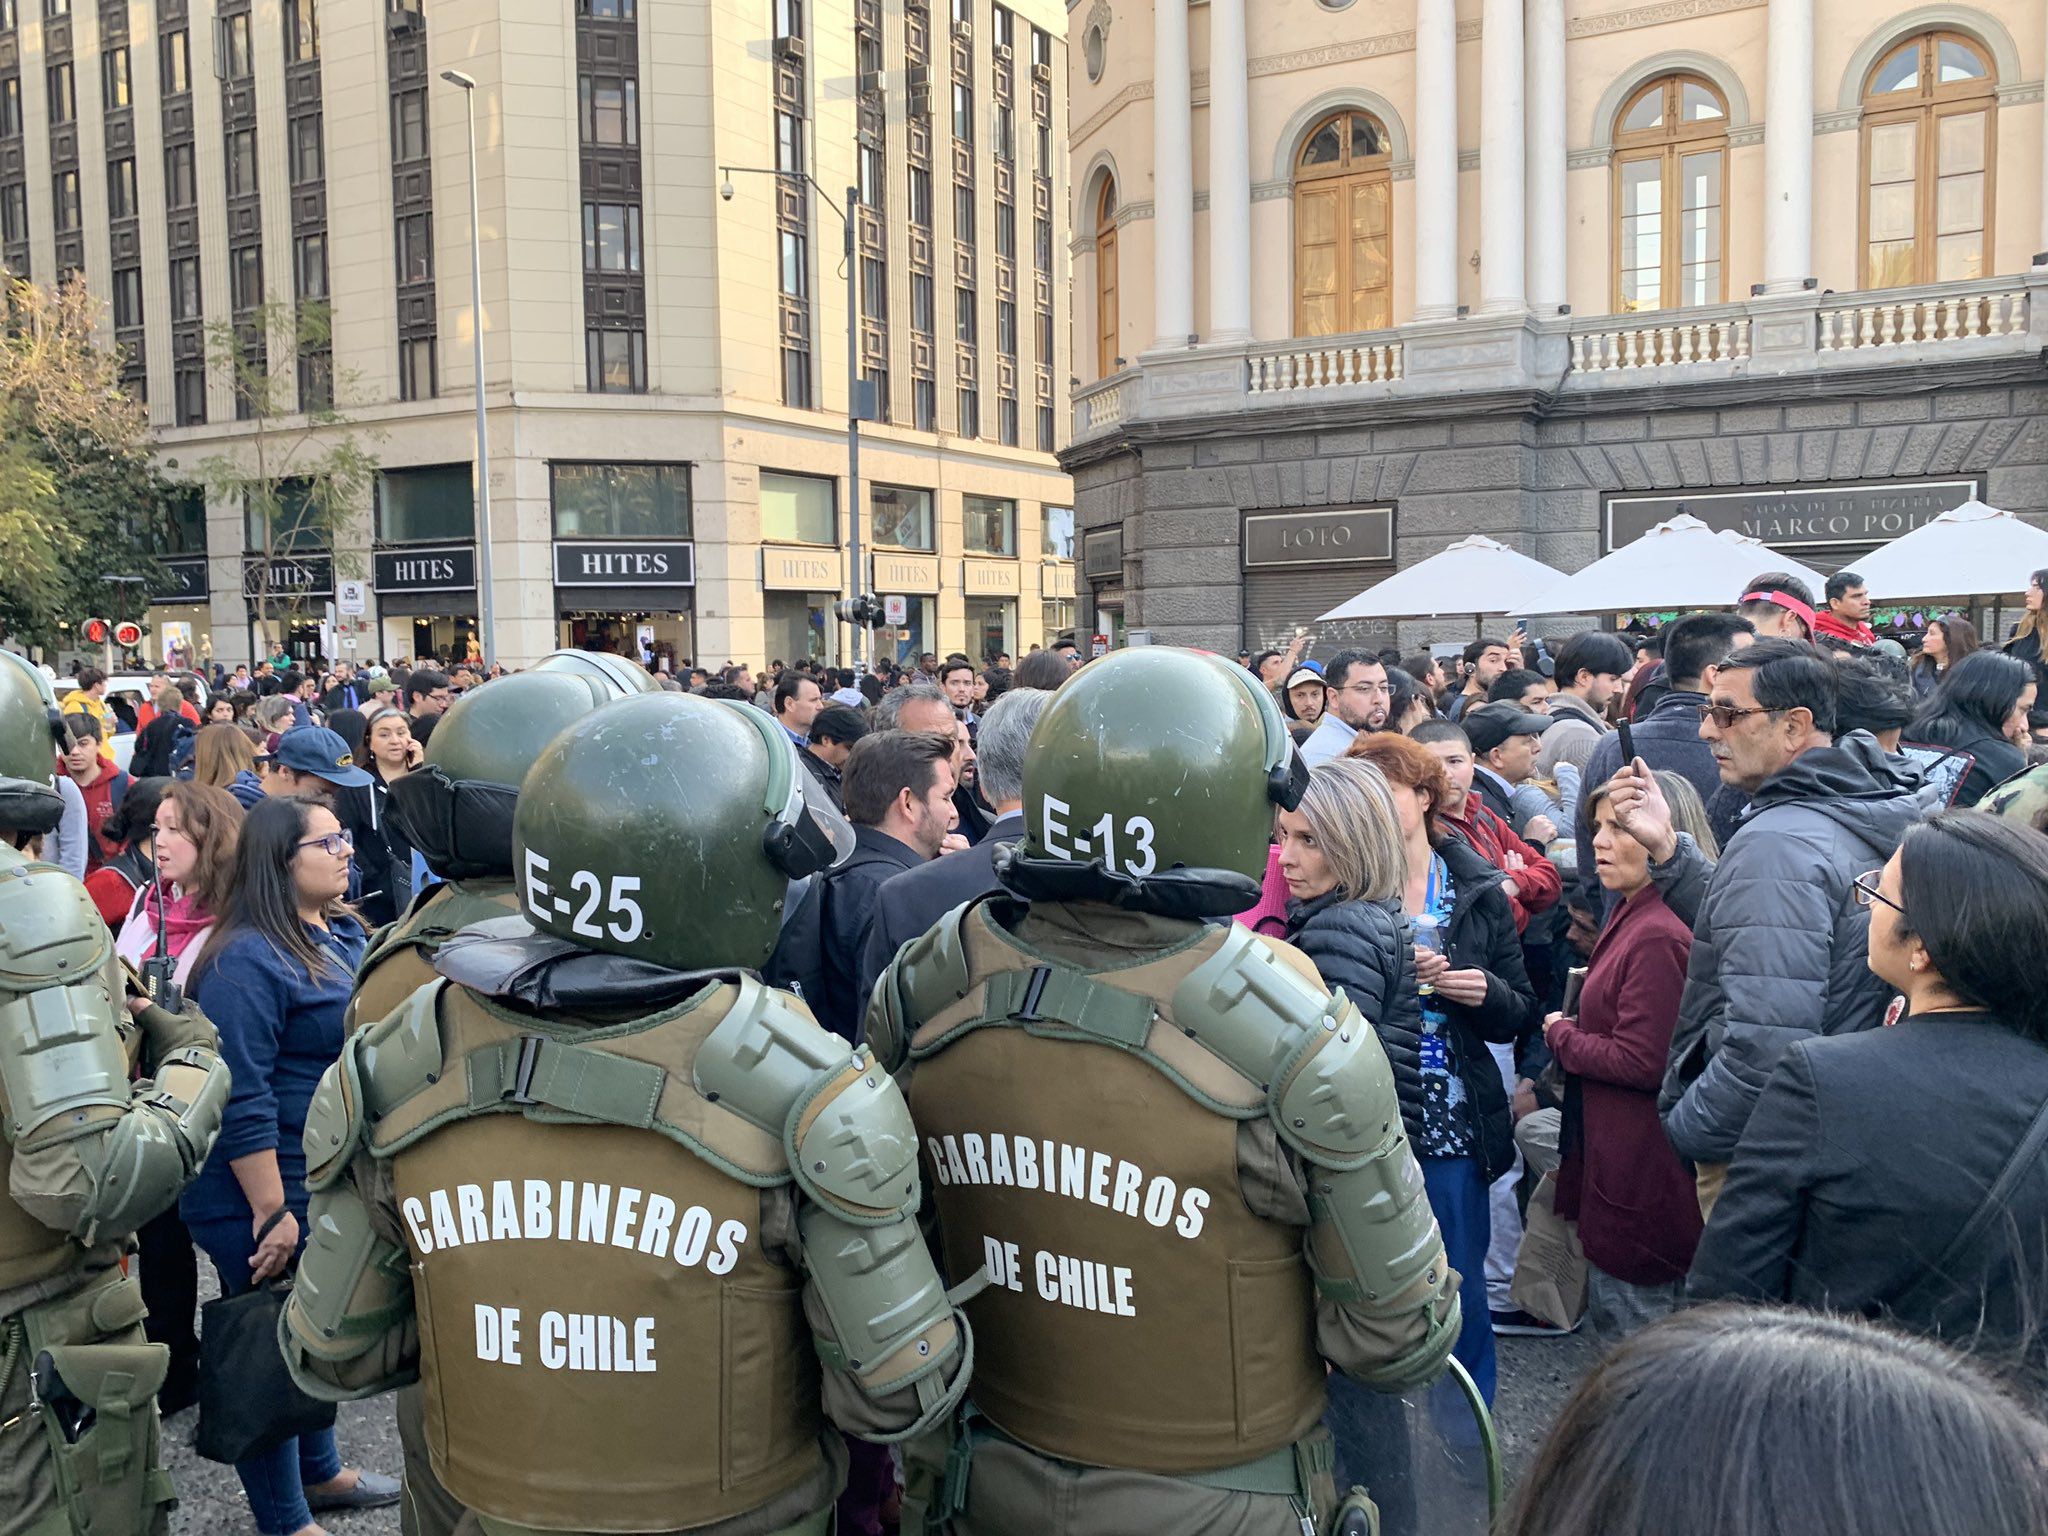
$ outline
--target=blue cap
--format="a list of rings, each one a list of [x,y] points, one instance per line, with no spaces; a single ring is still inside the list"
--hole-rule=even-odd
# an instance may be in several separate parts
[[[323,727],[307,726],[286,732],[278,740],[273,759],[276,765],[321,778],[338,786],[357,787],[370,785],[372,778],[366,771],[353,765],[352,755],[346,741],[335,731]]]

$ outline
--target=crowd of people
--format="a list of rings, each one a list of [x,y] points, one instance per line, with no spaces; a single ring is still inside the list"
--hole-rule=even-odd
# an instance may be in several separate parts
[[[2044,1529],[2048,1356],[2036,1300],[2048,1279],[2048,1009],[2032,963],[2048,946],[2048,781],[2040,572],[2014,642],[1993,650],[1962,615],[1937,617],[1911,659],[1872,633],[1861,578],[1841,572],[1820,599],[1780,572],[1651,634],[1480,637],[1451,658],[1349,648],[1312,662],[1305,634],[1288,650],[1237,658],[1295,742],[1275,760],[1264,884],[1234,923],[1297,952],[1370,1023],[1463,1311],[1448,1349],[1489,1404],[1498,1386],[1497,1334],[1553,1338],[1588,1326],[1607,1353],[1526,1473],[1504,1528],[1520,1536],[1916,1531],[1995,1536]],[[164,672],[134,719],[117,718],[92,667],[64,694],[56,772],[65,810],[41,854],[83,880],[127,962],[159,961],[217,1028],[232,1087],[212,1149],[177,1203],[136,1234],[150,1336],[172,1354],[159,1401],[172,1414],[199,1396],[196,1246],[231,1295],[292,1271],[316,1222],[304,1140],[322,1082],[370,1016],[351,997],[462,863],[417,814],[425,778],[460,781],[473,740],[436,758],[434,729],[520,687],[497,668],[263,664],[205,678]],[[1067,643],[1010,657],[691,668],[629,685],[757,707],[802,770],[796,793],[844,819],[846,844],[790,879],[757,972],[859,1052],[907,954],[962,906],[1024,885],[1047,840],[1045,789],[1029,789],[1034,732],[1083,666]],[[1427,1529],[1395,1382],[1339,1359],[1326,1388],[1335,1485],[1371,1488],[1388,1536]],[[283,1439],[235,1465],[262,1536],[310,1536],[320,1512],[396,1502],[399,1479],[346,1464],[330,1429]],[[881,1536],[903,1506],[905,1457],[849,1432],[839,1530]],[[1583,1261],[1576,1299],[1537,1298],[1523,1260],[1540,1223],[1563,1223]],[[1046,955],[1127,953],[1107,907],[1096,928],[1036,933]],[[442,1502],[404,1397],[409,1523]],[[1113,837],[1138,837],[1149,874],[1151,825],[1106,818],[1094,872],[1117,876]],[[126,770],[109,750],[117,729],[136,735]],[[1008,1018],[1038,1018],[1034,990]]]

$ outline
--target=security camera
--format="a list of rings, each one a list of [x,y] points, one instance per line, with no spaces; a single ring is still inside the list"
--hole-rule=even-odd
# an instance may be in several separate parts
[[[734,185],[728,178],[720,184],[719,193],[722,200],[729,202],[734,198]]]

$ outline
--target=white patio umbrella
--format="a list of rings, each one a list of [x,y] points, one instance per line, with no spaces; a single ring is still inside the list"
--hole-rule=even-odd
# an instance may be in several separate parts
[[[1519,604],[1557,582],[1563,574],[1485,535],[1471,535],[1369,588],[1321,616],[1317,622],[1360,619],[1421,618],[1447,615],[1500,615],[1516,611]]]
[[[2007,512],[1973,500],[1948,511],[1853,563],[1874,599],[1881,602],[1938,598],[1995,597],[2024,591],[2033,572],[2048,567],[2048,533]]]
[[[1782,570],[1802,580],[1818,597],[1826,578],[1756,540],[1728,530],[1717,532],[1697,517],[1682,513],[1654,526],[1643,536],[1615,550],[1511,610],[1515,614],[1595,614],[1641,609],[1727,608],[1743,595],[1745,582],[1762,573]]]

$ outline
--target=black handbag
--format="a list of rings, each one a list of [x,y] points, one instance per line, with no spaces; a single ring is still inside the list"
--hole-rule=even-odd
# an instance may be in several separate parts
[[[292,1289],[289,1277],[277,1277],[237,1295],[207,1302],[201,1309],[199,1420],[194,1442],[195,1453],[206,1460],[230,1464],[261,1454],[299,1435],[333,1427],[336,1420],[336,1406],[306,1394],[291,1377],[278,1342],[281,1314]]]

